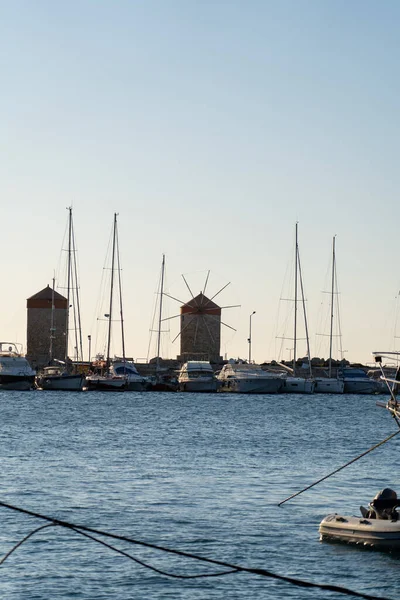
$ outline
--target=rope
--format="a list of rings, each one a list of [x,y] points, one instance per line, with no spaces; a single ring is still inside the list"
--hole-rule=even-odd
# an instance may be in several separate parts
[[[394,437],[400,433],[400,429],[386,438],[382,441],[376,444],[355,458],[346,463],[320,479],[309,485],[303,489],[293,494],[282,501],[278,505],[278,507],[282,505],[293,498],[310,489],[343,469],[361,458],[371,452],[375,449],[384,444]]]
[[[129,558],[164,575],[174,576],[166,572],[163,572],[147,565],[124,552],[88,534],[95,534],[130,543],[144,547],[183,557],[192,559],[206,563],[220,566],[231,570],[231,572],[244,572],[278,580],[301,587],[319,589],[370,600],[391,600],[388,598],[380,597],[355,591],[339,586],[327,584],[319,584],[274,573],[265,569],[246,567],[219,560],[213,559],[190,553],[115,534],[89,527],[75,524],[35,512],[0,501],[0,506],[27,515],[50,522],[50,524],[60,526],[84,535]],[[24,540],[29,538],[35,533],[47,526],[42,526],[31,533],[14,547],[13,551],[22,544]],[[213,574],[210,576],[218,576],[230,573],[225,572],[218,574]],[[181,578],[191,578],[199,576],[178,576]]]

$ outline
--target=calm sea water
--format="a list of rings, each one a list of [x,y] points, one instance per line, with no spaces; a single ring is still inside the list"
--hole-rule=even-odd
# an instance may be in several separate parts
[[[399,443],[397,438],[315,488],[279,508],[276,503],[354,457],[397,429],[386,410],[376,407],[374,396],[259,396],[138,393],[111,394],[2,391],[0,395],[0,500],[77,523],[202,555],[318,582],[347,586],[355,590],[399,599],[400,560],[399,556],[319,542],[318,523],[330,511],[357,515],[359,504],[366,504],[382,487],[389,486],[400,492],[398,473]],[[194,600],[252,598],[339,598],[345,596],[304,589],[252,575],[238,574],[206,580],[175,580],[162,577],[72,532],[51,527],[31,538],[8,559],[0,569],[0,598],[45,600],[57,598],[86,599],[187,599]],[[209,571],[210,567],[119,542],[117,546],[160,569],[189,574]],[[42,523],[1,507],[0,554],[4,555],[24,535]]]

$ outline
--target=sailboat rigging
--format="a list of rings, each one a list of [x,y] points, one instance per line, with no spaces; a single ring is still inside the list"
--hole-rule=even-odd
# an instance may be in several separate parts
[[[121,266],[120,261],[117,221],[117,213],[114,213],[112,236],[111,275],[110,286],[109,307],[109,311],[105,316],[108,321],[107,334],[106,357],[105,362],[103,356],[94,366],[96,372],[86,377],[86,385],[89,390],[108,391],[122,391],[129,390],[142,391],[147,388],[147,383],[145,379],[139,375],[133,361],[127,359],[125,349],[125,338],[122,293]],[[116,272],[118,273],[117,282],[119,298],[119,312],[121,328],[122,357],[117,357],[111,358],[111,347],[114,303],[114,299]]]
[[[55,335],[55,276],[53,280],[49,344],[49,366],[45,367],[42,373],[37,379],[38,387],[47,390],[81,391],[83,386],[84,376],[80,373],[72,373],[72,363],[69,357],[69,334],[72,329],[70,326],[70,308],[73,308],[76,360],[83,360],[81,324],[79,294],[79,288],[77,270],[75,235],[73,226],[72,207],[68,207],[68,235],[67,258],[67,298],[65,332],[64,361],[56,360],[53,356],[53,351]]]
[[[328,376],[329,377],[316,377],[316,391],[320,393],[329,393],[342,394],[344,391],[344,382],[342,378],[338,378],[337,373],[335,378],[332,375],[332,363],[333,337],[333,332],[335,312],[335,294],[337,294],[336,260],[336,236],[333,236],[332,251],[331,289],[330,292],[330,319],[329,342]]]

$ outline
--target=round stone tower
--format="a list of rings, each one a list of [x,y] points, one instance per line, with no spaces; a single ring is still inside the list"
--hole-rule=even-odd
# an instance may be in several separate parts
[[[49,285],[39,292],[27,299],[27,358],[34,368],[40,368],[47,365],[51,358],[65,361],[67,340],[66,337],[67,315],[67,299],[63,296],[54,290]]]

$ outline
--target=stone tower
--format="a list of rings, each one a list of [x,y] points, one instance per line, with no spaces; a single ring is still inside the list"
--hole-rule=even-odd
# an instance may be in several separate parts
[[[212,362],[221,362],[222,358],[220,354],[221,328],[221,308],[211,300],[201,293],[180,308],[181,315],[180,320],[181,325],[180,348],[180,354],[177,358],[182,362],[189,360],[206,360]]]
[[[27,357],[34,368],[40,368],[47,365],[50,359],[50,336],[52,332],[52,358],[64,361],[65,359],[67,339],[66,338],[67,316],[67,299],[59,293],[55,291],[49,286],[27,299]],[[54,312],[52,309],[52,301],[54,293]],[[53,312],[53,330],[51,333],[52,317]]]

